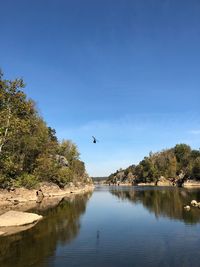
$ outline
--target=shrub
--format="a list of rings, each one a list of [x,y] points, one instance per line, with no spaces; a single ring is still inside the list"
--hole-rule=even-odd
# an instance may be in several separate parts
[[[57,176],[56,176],[54,181],[53,182],[57,184],[61,187],[63,187],[67,184],[73,180],[73,174],[71,170],[67,167],[61,167],[63,168],[59,168],[57,172]]]
[[[39,181],[36,177],[37,176],[35,176],[31,174],[23,173],[25,174],[23,174],[19,177],[13,181],[13,186],[16,187],[24,187],[28,189],[31,189],[36,187]]]
[[[0,188],[4,188],[3,189],[7,188],[11,185],[10,178],[9,178],[6,176],[2,174],[0,176]]]

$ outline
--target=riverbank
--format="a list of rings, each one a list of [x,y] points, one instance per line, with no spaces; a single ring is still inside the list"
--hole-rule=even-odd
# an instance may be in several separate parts
[[[31,228],[36,225],[38,221],[43,217],[36,214],[29,213],[30,210],[35,210],[42,211],[58,206],[63,199],[67,200],[68,199],[72,200],[78,195],[87,193],[92,192],[94,188],[93,184],[82,185],[76,186],[72,186],[62,189],[57,186],[58,185],[47,183],[40,184],[40,189],[43,193],[44,197],[40,203],[37,202],[38,199],[36,194],[37,190],[30,190],[23,188],[13,189],[12,191],[4,190],[0,190],[0,228],[0,236],[12,235],[13,234],[30,229]],[[28,223],[27,222],[27,217],[29,218]],[[19,217],[21,218],[19,224]],[[36,220],[35,217],[39,217]]]
[[[38,198],[36,192],[39,191],[35,189],[17,188],[13,189],[9,191],[5,189],[0,190],[0,215],[4,213],[9,210],[14,210],[25,211],[39,206],[44,208],[53,205],[63,198],[72,196],[75,194],[79,194],[94,190],[94,184],[88,184],[75,186],[73,185],[66,187],[62,189],[55,184],[51,183],[41,183],[39,187],[43,193],[44,197],[40,203],[37,203]]]
[[[159,181],[156,185],[154,182],[146,183],[139,183],[135,184],[131,183],[119,183],[115,185],[117,186],[146,186],[171,186],[173,187],[178,185],[173,185],[175,184],[167,180],[165,181]],[[191,186],[191,188],[200,187],[200,181],[193,180],[189,180],[185,182],[182,185],[182,187],[186,187],[190,188]],[[112,183],[108,183],[106,184],[113,185]]]

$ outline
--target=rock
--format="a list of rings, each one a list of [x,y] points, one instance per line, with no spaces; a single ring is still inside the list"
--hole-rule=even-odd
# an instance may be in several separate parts
[[[93,182],[92,178],[86,175],[86,179],[85,177],[86,181],[86,183],[89,184],[93,184]]]
[[[15,199],[14,201],[14,205],[18,205],[20,203],[19,200]]]
[[[191,206],[188,205],[184,206],[184,209],[187,211],[191,210],[190,209],[190,207]]]
[[[36,200],[36,198],[35,194],[36,190],[34,189],[30,190],[25,188],[16,188],[14,192],[11,193],[9,198],[15,199],[19,201],[21,204],[21,202],[34,201]]]
[[[123,171],[119,171],[121,172],[118,172],[116,176],[118,181],[121,182],[125,176],[124,172]]]
[[[14,192],[15,190],[15,188],[11,187],[10,186],[7,190],[9,191],[7,192]]]
[[[197,203],[198,204],[196,200],[192,200],[191,203],[191,204],[193,207],[197,207]]]
[[[200,187],[200,181],[192,180],[188,180],[184,182],[183,186],[186,187]]]
[[[20,197],[15,197],[17,198],[12,198],[9,200],[15,204],[22,203],[28,201],[24,198]]]
[[[2,236],[6,234],[5,232],[1,231],[0,232],[0,236]]]
[[[42,191],[45,197],[47,197],[51,196],[56,193],[59,193],[61,191],[58,185],[57,185],[53,183],[46,182],[42,182],[41,184],[40,182],[40,188]]]
[[[0,227],[18,226],[20,226],[35,223],[33,222],[37,222],[43,218],[41,215],[39,215],[32,213],[16,211],[8,211],[0,216]]]
[[[69,165],[68,160],[63,156],[57,154],[56,157],[56,159],[60,166],[64,167],[68,167]]]
[[[72,182],[68,183],[68,184],[64,186],[64,190],[67,191],[69,191],[70,194],[70,190],[72,190],[76,188],[76,185],[73,183]]]
[[[170,186],[171,184],[170,180],[165,178],[164,176],[161,176],[157,182],[157,186]]]
[[[80,182],[76,182],[75,185],[77,188],[81,188],[82,187],[82,183]]]
[[[32,228],[33,227],[38,223],[36,222],[34,223],[22,226],[17,226],[5,227],[1,227],[2,236],[7,236],[15,234],[21,232],[25,231]]]
[[[44,195],[41,189],[37,190],[39,191],[36,191],[37,200],[36,201],[37,203],[41,203],[44,197]]]
[[[63,197],[63,196],[59,197],[49,198],[44,198],[43,200],[37,208],[39,210],[44,210],[42,211],[58,206],[61,201],[62,201]]]
[[[127,176],[128,183],[129,182],[133,182],[134,178],[135,178],[133,174],[130,172],[129,172]]]

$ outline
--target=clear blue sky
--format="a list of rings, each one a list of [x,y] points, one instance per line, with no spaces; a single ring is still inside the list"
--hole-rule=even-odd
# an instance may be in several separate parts
[[[50,0],[0,0],[0,65],[7,78],[23,77],[27,85],[25,92],[36,101],[40,113],[51,127],[56,129],[58,137],[73,140],[78,146],[81,153],[81,158],[86,164],[87,169],[90,175],[95,176],[107,175],[119,168],[138,162],[151,151],[155,152],[164,148],[168,148],[182,142],[189,144],[194,148],[200,148],[200,0],[169,0]],[[96,136],[100,142],[95,145],[91,141],[92,134]]]

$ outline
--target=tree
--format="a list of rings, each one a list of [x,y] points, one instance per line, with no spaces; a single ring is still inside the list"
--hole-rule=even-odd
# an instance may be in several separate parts
[[[182,171],[185,171],[185,168],[186,170],[188,163],[189,165],[191,150],[190,146],[189,146],[185,144],[177,144],[174,149],[174,151],[177,161],[178,165],[178,169],[179,173],[182,169]]]
[[[64,156],[68,161],[70,165],[71,166],[74,160],[75,160],[79,159],[80,153],[79,153],[76,145],[70,140],[63,140],[59,145],[58,154]]]
[[[200,157],[197,157],[194,162],[194,165],[192,171],[192,175],[194,179],[200,179]]]
[[[0,79],[0,153],[2,153],[2,151],[3,147],[8,140],[12,137],[13,133],[15,130],[19,130],[20,126],[20,121],[18,120],[26,118],[26,116],[30,108],[29,102],[26,102],[26,97],[25,95],[20,89],[24,87],[24,83],[22,79],[17,79],[13,81],[3,80],[3,75],[1,72]]]
[[[16,79],[13,81],[3,79],[3,75],[0,71],[0,188],[9,185],[7,184],[22,185],[29,187],[34,185],[39,181],[49,181],[57,183],[59,186],[63,186],[74,179],[74,182],[78,180],[83,181],[83,177],[86,175],[84,163],[79,160],[79,154],[77,146],[71,140],[65,140],[60,143],[56,136],[56,132],[53,128],[49,127],[39,115],[36,109],[35,104],[32,100],[28,99],[26,95],[22,90],[24,86],[24,83],[22,79]],[[59,156],[63,156],[69,162],[69,166],[64,166],[58,162]]]

